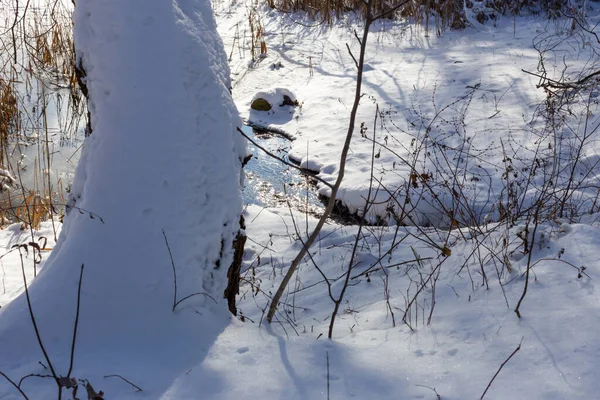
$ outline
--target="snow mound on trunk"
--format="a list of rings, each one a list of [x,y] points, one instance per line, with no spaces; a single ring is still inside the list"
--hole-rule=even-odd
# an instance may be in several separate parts
[[[245,142],[239,139],[235,128],[242,123],[230,95],[229,69],[208,0],[143,1],[137,2],[78,0],[74,15],[75,37],[79,60],[85,71],[93,133],[86,143],[71,192],[70,209],[61,236],[40,277],[30,286],[32,304],[42,338],[58,376],[68,372],[80,268],[85,263],[73,377],[88,379],[116,399],[132,391],[119,383],[102,380],[103,375],[126,372],[133,381],[142,376],[152,382],[143,390],[157,395],[164,392],[175,379],[203,358],[208,347],[229,321],[223,297],[228,267],[232,259],[232,242],[238,230],[242,204],[240,190],[240,159],[245,153]],[[46,363],[35,338],[24,295],[0,311],[0,370],[16,378],[32,373],[48,374],[37,361]],[[46,398],[57,391],[51,378],[30,389],[33,398]],[[177,299],[174,295],[173,270],[163,231],[168,239],[177,275]],[[173,312],[173,302],[195,293],[201,293],[186,300]],[[9,386],[0,386],[0,398],[15,391]]]

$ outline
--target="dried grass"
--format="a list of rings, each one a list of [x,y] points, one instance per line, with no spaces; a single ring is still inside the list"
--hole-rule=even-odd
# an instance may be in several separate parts
[[[397,12],[390,15],[390,18],[407,20],[424,25],[426,29],[435,28],[438,35],[447,28],[454,29],[463,29],[466,25],[465,8],[472,10],[480,22],[484,22],[488,19],[493,18],[498,14],[545,13],[552,17],[556,17],[568,7],[568,0],[465,0],[411,0]],[[365,3],[360,0],[267,0],[268,6],[285,12],[294,12],[301,11],[305,12],[314,19],[319,19],[329,23],[333,22],[333,18],[340,18],[345,12],[364,12]],[[393,8],[395,3],[384,0],[373,0],[372,13],[378,14]]]
[[[17,2],[13,0],[0,0],[0,6],[4,19],[0,19],[0,167],[19,179],[10,182],[13,187],[6,192],[7,185],[0,185],[0,226],[14,222],[22,222],[24,228],[38,229],[40,222],[53,217],[65,202],[62,183],[51,180],[52,163],[50,138],[57,133],[62,140],[71,143],[81,125],[80,121],[85,114],[85,102],[78,84],[75,69],[75,56],[72,35],[71,9],[61,0],[48,0],[44,3]],[[34,167],[27,172],[33,176],[33,182],[22,182],[21,177],[25,167],[21,154],[25,146],[37,146],[35,158],[31,160]],[[57,107],[51,112],[58,115],[58,128],[48,126],[49,107]]]

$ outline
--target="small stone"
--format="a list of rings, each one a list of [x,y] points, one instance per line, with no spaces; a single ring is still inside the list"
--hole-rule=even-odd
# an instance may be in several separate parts
[[[256,98],[251,104],[251,108],[258,111],[270,111],[272,107],[270,103],[266,100],[262,98]]]

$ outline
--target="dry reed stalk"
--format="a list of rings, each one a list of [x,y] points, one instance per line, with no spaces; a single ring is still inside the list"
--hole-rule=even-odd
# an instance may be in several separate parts
[[[52,182],[50,173],[52,169],[51,144],[52,130],[57,129],[62,140],[76,134],[85,108],[75,71],[75,56],[72,35],[71,9],[62,0],[48,0],[42,4],[19,3],[7,2],[9,13],[5,21],[0,21],[0,79],[0,168],[16,173],[22,169],[21,147],[37,138],[37,156],[34,161],[33,183],[29,182],[16,193],[3,193],[0,202],[0,226],[10,222],[24,222],[24,227],[37,229],[40,223],[56,214],[52,203],[65,204],[62,182]],[[48,112],[58,115],[58,128],[50,127]],[[5,186],[4,178],[0,175],[0,193]],[[67,96],[62,93],[65,89],[69,91]],[[56,104],[57,111],[50,110]],[[63,105],[68,98],[67,108]]]
[[[436,34],[440,34],[447,29],[463,29],[467,24],[463,7],[466,7],[479,12],[477,19],[481,22],[488,19],[487,13],[508,14],[517,15],[523,12],[538,13],[544,13],[554,18],[569,7],[569,0],[485,0],[478,2],[455,0],[436,1],[432,0],[411,0],[399,13],[392,13],[386,18],[397,19],[405,19],[417,24],[423,24],[427,32],[431,28],[429,19],[434,18]],[[329,24],[333,22],[333,17],[340,19],[345,12],[357,12],[362,13],[365,7],[365,1],[358,0],[267,0],[267,5],[272,8],[287,12],[305,11],[312,19],[320,20]],[[370,5],[375,13],[382,13],[392,8],[395,3],[384,0],[371,0]]]

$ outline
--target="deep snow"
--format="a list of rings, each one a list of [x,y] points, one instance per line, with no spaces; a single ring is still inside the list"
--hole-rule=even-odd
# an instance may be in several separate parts
[[[130,389],[119,382],[100,383],[103,375],[136,370],[152,377],[147,389],[157,395],[167,392],[174,379],[201,360],[209,346],[230,320],[225,308],[214,306],[212,298],[222,299],[228,267],[232,260],[232,242],[238,231],[242,204],[240,188],[241,157],[245,156],[245,141],[234,133],[240,121],[229,92],[229,70],[208,1],[184,0],[166,4],[161,1],[138,3],[79,1],[73,17],[78,55],[85,69],[93,133],[86,143],[69,199],[70,210],[58,241],[39,278],[29,287],[32,304],[45,346],[57,375],[67,375],[75,314],[80,267],[84,264],[74,377],[89,380],[98,390],[100,385],[111,398],[123,398]],[[0,310],[0,370],[16,378],[31,373],[48,374],[38,361],[50,367],[40,351],[32,331],[23,294]],[[52,379],[24,382],[24,388],[32,398],[44,398],[57,392]],[[173,271],[162,231],[167,235],[177,272],[177,300],[198,292],[204,293],[181,303],[173,313]],[[0,397],[14,396],[15,390],[3,382]]]
[[[122,134],[95,135],[87,147],[76,192],[83,196],[76,204],[105,217],[106,225],[72,211],[64,228],[70,239],[59,245],[43,267],[44,276],[31,286],[32,294],[42,294],[47,282],[62,285],[60,305],[33,303],[43,323],[43,336],[62,371],[67,368],[79,264],[85,260],[82,311],[73,376],[87,379],[108,398],[189,399],[236,399],[243,397],[278,399],[438,399],[479,399],[495,373],[521,342],[521,347],[502,369],[486,394],[486,399],[594,399],[600,391],[600,347],[597,343],[599,297],[595,285],[599,270],[596,253],[600,245],[598,213],[580,215],[576,222],[563,219],[541,223],[536,232],[529,289],[521,307],[521,320],[513,311],[523,290],[529,254],[524,254],[523,220],[513,226],[491,222],[448,231],[425,227],[364,227],[349,286],[330,342],[326,337],[333,304],[327,293],[339,294],[358,228],[329,222],[285,294],[274,324],[263,322],[266,304],[301,245],[297,236],[306,237],[316,222],[312,217],[283,208],[245,207],[248,238],[239,307],[244,322],[232,318],[200,296],[173,315],[171,266],[160,229],[167,231],[179,271],[187,275],[185,256],[221,248],[207,242],[221,226],[203,228],[204,236],[190,237],[199,222],[187,201],[199,194],[187,184],[197,177],[181,176],[166,191],[161,188],[166,170],[210,172],[212,198],[233,195],[217,178],[227,165],[234,175],[236,158],[245,152],[229,140],[231,160],[212,159],[205,148],[194,153],[188,142],[164,141],[163,124],[175,125],[199,109],[196,99],[177,102],[170,96],[179,86],[171,86],[178,64],[158,62],[181,48],[165,38],[191,30],[168,30],[165,9],[119,5],[119,10],[89,4],[97,23],[82,26],[95,32],[97,51],[136,49],[117,69],[113,57],[91,62],[103,78],[123,78],[95,107],[96,115],[113,110],[111,126]],[[449,108],[433,132],[449,146],[472,132],[473,153],[486,162],[492,195],[502,190],[502,155],[497,141],[510,137],[516,155],[524,154],[534,134],[529,122],[545,96],[522,69],[535,70],[538,53],[531,48],[533,38],[569,27],[569,21],[550,21],[537,17],[522,18],[498,20],[497,26],[478,26],[436,37],[409,23],[386,23],[374,26],[368,50],[368,68],[359,118],[372,134],[375,102],[385,111],[387,132],[379,126],[377,135],[387,136],[397,154],[409,155],[411,138],[421,138],[436,112],[466,94],[465,99]],[[233,95],[244,118],[257,118],[296,137],[291,156],[318,171],[323,179],[334,179],[356,73],[344,43],[355,49],[353,28],[361,29],[351,15],[333,27],[319,26],[301,16],[256,8],[267,35],[268,56],[252,63],[243,39],[249,7],[215,2],[213,6],[227,54],[232,54]],[[0,310],[0,370],[16,380],[29,373],[48,373],[36,362],[43,358],[32,342],[29,320],[14,315],[23,309],[22,297]],[[341,200],[358,209],[364,201],[372,144],[356,132]],[[303,106],[282,113],[260,114],[248,110],[252,97],[270,87],[289,88]],[[388,186],[406,182],[410,170],[382,146],[376,162]],[[29,377],[22,386],[33,399],[54,397],[53,382]],[[562,46],[553,51],[557,74],[563,54],[583,64],[590,49],[574,50],[567,34]],[[14,253],[2,260],[11,294],[19,291],[20,264]],[[116,145],[131,171],[110,163],[102,168],[84,168]],[[140,36],[153,33],[157,40],[152,49],[136,46]],[[15,389],[0,380],[0,398],[18,398]],[[14,226],[2,239],[6,247],[22,240]],[[140,392],[120,380],[102,378],[116,372],[144,389]],[[221,56],[211,59],[224,80],[227,69]],[[151,95],[132,87],[152,79]],[[195,281],[180,281],[180,293],[192,290]],[[592,161],[596,155],[594,139],[584,155]],[[440,213],[421,207],[431,224]],[[217,298],[222,282],[206,289]],[[240,122],[229,107],[231,124],[223,132]],[[93,271],[95,260],[104,261],[103,270]],[[104,184],[89,194],[90,181]],[[150,150],[161,148],[160,157],[149,158]],[[163,17],[151,21],[143,17],[145,13]],[[92,295],[103,295],[97,304],[89,301]],[[425,160],[419,166],[426,171],[433,166]],[[73,260],[73,265],[57,265],[63,259]],[[149,188],[142,193],[132,182]],[[98,89],[112,82],[99,80]]]

